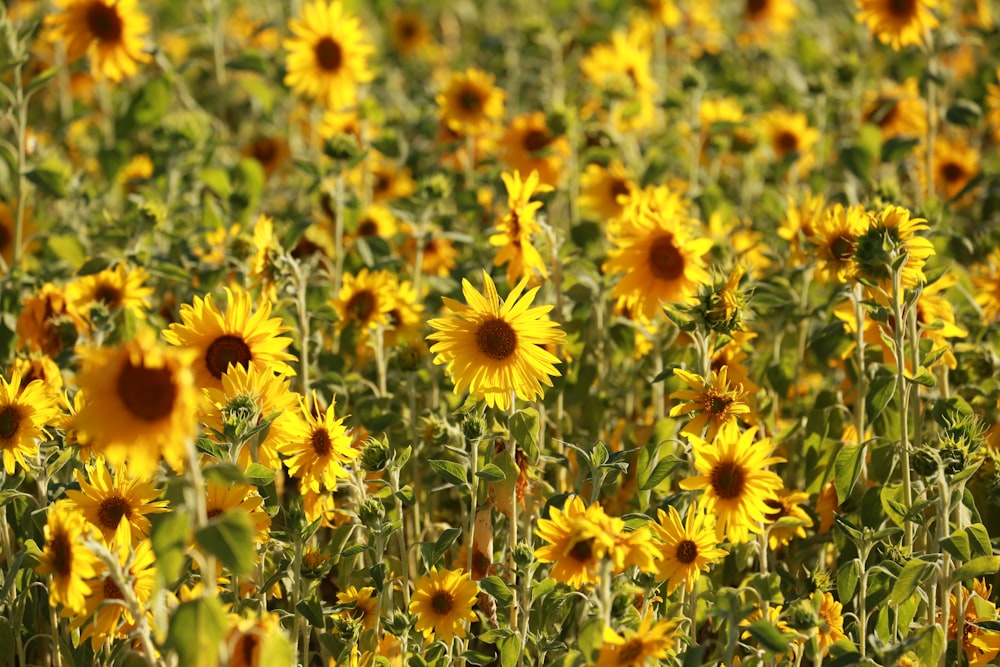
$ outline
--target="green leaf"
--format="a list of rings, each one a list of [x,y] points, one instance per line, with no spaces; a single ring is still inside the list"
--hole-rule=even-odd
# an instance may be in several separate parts
[[[582,626],[578,635],[578,646],[588,665],[596,663],[597,656],[604,642],[603,638],[604,622],[602,618],[589,618]]]
[[[936,667],[940,662],[940,658],[945,649],[945,634],[943,628],[939,626],[931,626],[924,631],[914,645],[914,653],[917,657],[917,663],[922,667]]]
[[[532,466],[536,464],[539,456],[538,441],[539,419],[538,412],[532,407],[514,412],[510,419],[509,424],[511,436],[523,450]]]
[[[952,124],[969,127],[975,126],[979,121],[982,115],[982,110],[980,106],[971,100],[965,99],[958,99],[947,109],[946,118]]]
[[[444,554],[455,542],[462,532],[461,528],[448,528],[442,532],[434,546],[435,561],[439,560]]]
[[[843,149],[840,154],[840,163],[849,171],[862,181],[867,181],[874,165],[874,154],[861,145],[856,144]]]
[[[209,524],[196,532],[196,543],[208,554],[214,556],[223,564],[239,576],[248,576],[253,570],[256,560],[253,544],[254,527],[248,512],[233,510],[224,513],[211,520]]]
[[[500,654],[500,659],[501,667],[515,667],[518,663],[521,655],[522,647],[520,638],[518,636],[511,634],[500,639],[497,644]]]
[[[963,581],[987,575],[993,574],[1000,570],[1000,556],[992,556],[981,556],[973,559],[965,563],[954,572],[952,577],[954,581]]]
[[[500,467],[491,463],[486,465],[480,470],[476,474],[477,477],[489,482],[497,482],[506,479],[506,474]]]
[[[0,667],[5,667],[12,662],[13,657],[15,653],[14,632],[10,621],[5,617],[0,617]]]
[[[898,162],[910,154],[913,149],[920,143],[920,139],[911,137],[901,136],[889,138],[882,146],[881,151],[881,161],[887,163],[893,163]]]
[[[265,486],[273,482],[276,476],[276,471],[259,464],[253,463],[247,469],[245,473],[246,481],[258,487]]]
[[[258,664],[277,667],[294,667],[296,656],[295,649],[290,640],[283,632],[267,632],[261,639]]]
[[[942,548],[956,559],[963,562],[969,560],[972,556],[969,537],[965,530],[956,530],[949,536],[941,540],[941,544]]]
[[[907,507],[903,501],[904,492],[901,484],[883,486],[879,493],[882,507],[886,514],[897,526],[901,526],[904,522],[907,511]]]
[[[497,576],[493,575],[479,580],[479,587],[494,598],[502,607],[510,607],[514,600],[507,584]]]
[[[175,581],[180,577],[190,533],[190,524],[189,515],[184,512],[175,511],[150,517],[152,525],[151,536],[152,547],[156,558],[157,571],[161,579],[161,583],[165,586]]]
[[[889,605],[898,606],[909,598],[923,581],[933,570],[933,565],[920,559],[912,559],[906,563],[899,575],[888,599]]]
[[[879,366],[874,375],[869,381],[868,390],[866,396],[866,414],[868,423],[873,422],[880,415],[895,393],[895,375],[883,366]]]
[[[227,171],[218,167],[209,166],[202,169],[199,175],[199,180],[218,197],[223,198],[228,197],[232,189]]]
[[[762,646],[771,651],[777,653],[781,653],[787,650],[789,642],[773,623],[765,619],[761,619],[748,626],[747,630]]]
[[[985,526],[981,523],[976,523],[967,527],[965,532],[969,535],[971,551],[970,557],[988,556],[992,554],[992,547],[989,534]]]
[[[52,197],[59,198],[65,198],[68,192],[67,185],[70,177],[67,166],[50,158],[41,164],[27,171],[26,178],[42,192]]]
[[[938,383],[935,377],[925,366],[920,366],[916,375],[912,376],[908,373],[904,372],[904,376],[907,381],[926,387],[934,387]]]
[[[653,489],[666,479],[671,473],[683,463],[683,460],[673,455],[669,455],[657,463],[650,472],[648,477],[639,484],[639,490],[644,491]]]
[[[415,505],[415,495],[413,489],[410,485],[404,485],[395,495],[401,502],[405,506],[409,507]]]
[[[428,463],[432,470],[449,483],[458,486],[463,486],[468,485],[467,471],[465,467],[457,463],[445,460],[430,460]]]
[[[839,504],[843,504],[849,496],[860,474],[862,460],[865,450],[865,446],[844,446],[838,454],[834,464],[834,480]]]
[[[219,647],[228,628],[224,608],[217,597],[208,597],[181,603],[170,619],[166,642],[166,646],[177,653],[180,665],[184,667],[215,667],[218,661]]]
[[[150,80],[142,87],[133,99],[124,119],[124,133],[129,134],[135,129],[152,127],[158,124],[166,114],[171,103],[172,87],[165,77],[161,76]]]
[[[860,563],[857,559],[853,559],[840,567],[837,576],[837,591],[840,600],[846,601],[853,597],[860,575]]]

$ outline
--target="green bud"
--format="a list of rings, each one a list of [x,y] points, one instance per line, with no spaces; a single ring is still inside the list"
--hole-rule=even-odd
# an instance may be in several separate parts
[[[405,372],[411,372],[416,370],[420,367],[423,360],[426,349],[422,344],[416,343],[411,343],[398,348],[397,357],[401,369]]]
[[[372,497],[367,497],[361,504],[358,510],[358,514],[359,518],[364,525],[370,529],[381,530],[381,523],[385,516],[385,509],[381,501]]]
[[[486,432],[487,425],[484,418],[476,412],[472,412],[466,416],[462,424],[462,430],[467,440],[471,442],[477,442]]]
[[[367,472],[377,472],[383,470],[388,464],[391,458],[391,451],[387,441],[383,438],[381,439],[369,438],[361,454],[361,468]]]
[[[420,185],[421,193],[430,200],[438,200],[447,198],[451,192],[451,183],[446,175],[439,173],[435,173],[424,179]]]
[[[793,629],[805,631],[819,626],[820,622],[818,614],[811,601],[807,599],[800,599],[787,608],[788,625]]]
[[[340,133],[326,140],[323,149],[325,155],[333,160],[342,161],[353,161],[359,157],[360,151],[355,137],[348,134]]]
[[[546,117],[546,124],[553,136],[553,138],[565,135],[567,132],[569,124],[569,115],[565,109],[561,109],[550,112]]]
[[[521,541],[515,546],[514,555],[514,563],[520,568],[526,567],[533,561],[534,557],[533,550],[527,542]]]
[[[911,469],[917,474],[923,477],[933,477],[937,475],[940,462],[938,455],[929,447],[924,446],[918,449],[911,455],[910,459]]]

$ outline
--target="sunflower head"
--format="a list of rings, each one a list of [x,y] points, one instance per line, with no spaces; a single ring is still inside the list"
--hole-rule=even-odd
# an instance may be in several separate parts
[[[505,93],[494,84],[494,77],[478,69],[470,68],[463,73],[453,73],[445,89],[436,96],[440,116],[450,129],[462,135],[481,135],[490,131],[503,116]]]
[[[65,42],[68,60],[76,61],[85,55],[89,55],[91,68],[94,73],[116,82],[138,72],[138,63],[151,61],[151,57],[145,50],[145,36],[150,26],[149,18],[137,9],[137,0],[56,0],[61,12],[46,17],[45,22],[49,29],[51,39]]]
[[[465,622],[475,620],[476,616],[473,610],[478,594],[478,587],[463,570],[440,570],[433,568],[429,573],[417,580],[409,608],[410,613],[416,615],[417,619],[415,629],[427,638],[439,639],[448,644],[456,636],[462,638],[466,637]]]

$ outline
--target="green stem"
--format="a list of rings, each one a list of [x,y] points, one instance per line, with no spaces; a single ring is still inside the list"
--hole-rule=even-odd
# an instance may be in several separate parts
[[[902,267],[892,271],[892,303],[894,319],[893,331],[897,374],[897,396],[899,404],[900,434],[900,449],[902,464],[904,503],[906,507],[912,507],[912,494],[910,464],[909,423],[909,394],[905,372],[904,328],[903,296],[901,283]],[[913,538],[912,526],[908,521],[904,527],[904,545],[908,550],[912,548]]]
[[[477,476],[478,468],[478,460],[479,438],[475,438],[470,441],[471,446],[470,457],[471,483],[471,512],[469,520],[468,536],[467,570],[472,577],[473,568],[473,557],[475,545],[475,539],[474,539],[478,500],[478,480]]]
[[[854,405],[855,428],[857,432],[857,445],[864,448],[866,440],[866,411],[867,379],[865,363],[865,342],[864,338],[865,312],[862,302],[863,296],[861,283],[856,283],[852,292],[851,297],[854,309],[856,329],[855,336],[855,349],[857,373],[856,386],[857,390]],[[863,493],[867,487],[867,465],[865,453],[862,448],[860,455],[860,468],[859,481]]]
[[[929,201],[934,194],[935,182],[933,166],[934,166],[934,146],[936,138],[937,126],[936,108],[937,104],[936,63],[933,39],[933,35],[928,35],[927,90],[927,128],[925,164],[926,182],[925,201]]]
[[[310,320],[307,302],[308,279],[302,270],[302,264],[299,260],[292,263],[298,290],[296,302],[300,333],[301,344],[300,355],[300,379],[302,387],[302,392],[306,401],[306,405],[310,406],[310,353],[309,349],[310,329]]]

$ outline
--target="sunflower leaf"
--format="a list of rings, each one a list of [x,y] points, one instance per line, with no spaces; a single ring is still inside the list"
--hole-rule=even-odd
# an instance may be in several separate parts
[[[220,562],[240,576],[250,575],[256,562],[253,546],[254,526],[248,513],[241,511],[227,511],[210,521],[207,525],[196,532],[196,542],[205,552],[218,558]]]
[[[468,485],[468,477],[466,468],[459,464],[450,461],[442,460],[430,460],[428,463],[432,470],[447,482],[456,486],[464,486]]]
[[[508,585],[496,575],[492,575],[479,581],[479,585],[481,589],[493,597],[498,603],[504,607],[510,607],[513,603],[513,596],[510,591]]]
[[[963,581],[987,575],[993,574],[1000,570],[1000,556],[991,556],[981,556],[973,559],[964,564],[953,573],[953,581]]]
[[[225,612],[218,597],[204,597],[180,604],[170,620],[166,645],[177,653],[180,664],[190,667],[208,667],[217,663],[220,643],[227,628]]]
[[[919,559],[911,559],[904,567],[896,581],[888,600],[890,605],[897,606],[908,599],[933,569],[933,564]]]
[[[789,642],[773,623],[764,619],[760,619],[749,626],[747,630],[760,644],[772,652],[779,653],[786,651],[788,647]]]
[[[519,410],[511,416],[509,424],[511,436],[523,450],[532,465],[536,464],[539,456],[538,441],[539,419],[538,412],[533,408]]]
[[[835,486],[839,504],[843,504],[852,491],[860,474],[862,459],[866,448],[862,446],[844,446],[838,454],[834,464],[835,480]]]

